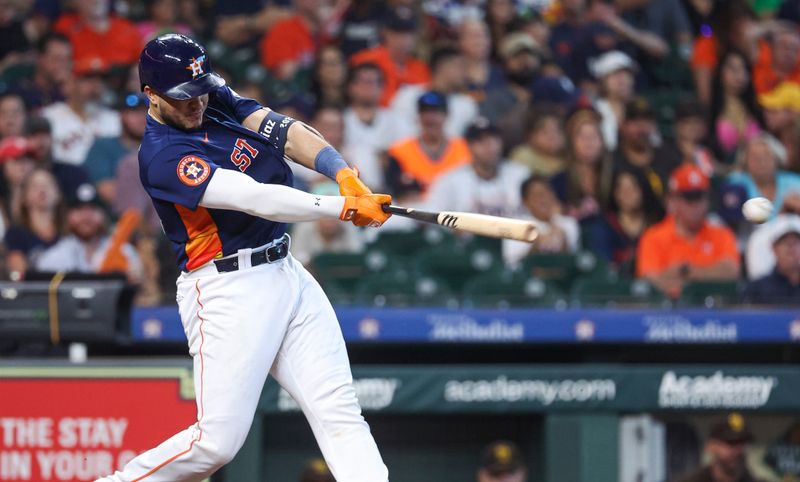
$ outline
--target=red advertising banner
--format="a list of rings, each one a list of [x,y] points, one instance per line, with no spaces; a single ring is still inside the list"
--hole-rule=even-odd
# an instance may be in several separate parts
[[[155,446],[175,433],[193,424],[197,418],[195,401],[181,396],[191,393],[191,387],[181,386],[189,379],[187,370],[167,369],[175,375],[171,377],[148,377],[147,369],[141,370],[140,378],[136,376],[136,369],[117,369],[120,376],[96,376],[98,371],[75,369],[60,373],[57,368],[52,370],[53,376],[47,377],[48,369],[40,368],[36,377],[8,376],[9,370],[0,370],[0,481],[93,481],[122,467],[137,454]]]

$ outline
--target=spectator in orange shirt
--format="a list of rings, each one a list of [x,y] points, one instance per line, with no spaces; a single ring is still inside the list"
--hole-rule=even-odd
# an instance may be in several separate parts
[[[84,0],[75,2],[76,12],[63,15],[56,21],[53,30],[66,36],[73,46],[73,60],[76,67],[90,69],[132,64],[138,61],[143,42],[135,26],[127,20],[110,13],[110,0]]]
[[[413,56],[413,52],[417,38],[416,33],[416,23],[413,10],[406,7],[398,7],[388,11],[383,23],[382,34],[382,45],[377,47],[354,54],[351,58],[351,65],[359,65],[365,63],[373,63],[379,66],[384,74],[384,84],[381,102],[382,107],[388,107],[395,93],[400,86],[407,84],[422,84],[430,82],[430,71],[426,64]]]
[[[708,219],[710,181],[697,166],[684,164],[672,173],[669,183],[668,216],[661,222],[647,229],[640,240],[637,252],[637,276],[646,278],[669,296],[677,298],[687,282],[697,280],[736,280],[739,273],[740,259],[735,236],[728,228],[712,224]]]
[[[264,37],[260,44],[261,62],[276,79],[283,81],[289,81],[304,76],[309,76],[314,63],[317,49],[320,44],[320,31],[322,2],[318,0],[294,0],[296,14],[275,23]]]
[[[402,140],[391,145],[388,150],[385,177],[386,185],[395,197],[413,202],[420,193],[424,195],[430,185],[443,173],[470,162],[471,156],[466,140],[460,137],[448,138],[443,128],[447,117],[448,107],[447,96],[435,91],[430,91],[423,94],[417,101],[420,129],[419,136]]]
[[[796,26],[788,23],[778,22],[771,26],[769,41],[761,41],[757,61],[753,69],[753,82],[756,92],[760,94],[770,91],[785,81],[800,84],[800,36]]]

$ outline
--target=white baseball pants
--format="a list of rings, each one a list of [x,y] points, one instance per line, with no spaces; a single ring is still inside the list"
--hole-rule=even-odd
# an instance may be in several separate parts
[[[338,482],[387,482],[388,473],[357,401],[345,345],[335,314],[323,290],[301,264],[289,256],[275,263],[249,267],[250,250],[241,250],[239,256],[240,270],[219,275],[212,264],[181,276],[177,281],[179,307],[194,365],[194,379],[198,413],[196,423],[128,463],[121,472],[100,480],[110,482],[177,482],[202,481],[231,460],[243,444],[250,428],[268,371],[302,408],[331,471]]]

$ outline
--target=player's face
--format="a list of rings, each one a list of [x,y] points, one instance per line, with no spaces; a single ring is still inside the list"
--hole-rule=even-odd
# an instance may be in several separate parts
[[[208,93],[204,95],[186,100],[176,100],[160,95],[150,96],[151,107],[161,120],[166,124],[181,130],[192,130],[200,128],[203,120],[203,116],[208,104]],[[156,102],[152,101],[155,96]]]

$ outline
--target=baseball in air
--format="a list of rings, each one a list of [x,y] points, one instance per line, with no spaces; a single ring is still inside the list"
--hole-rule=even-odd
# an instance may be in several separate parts
[[[762,197],[758,197],[747,200],[742,207],[742,211],[745,219],[752,223],[761,224],[768,220],[772,213],[773,209],[773,204],[769,199]]]

